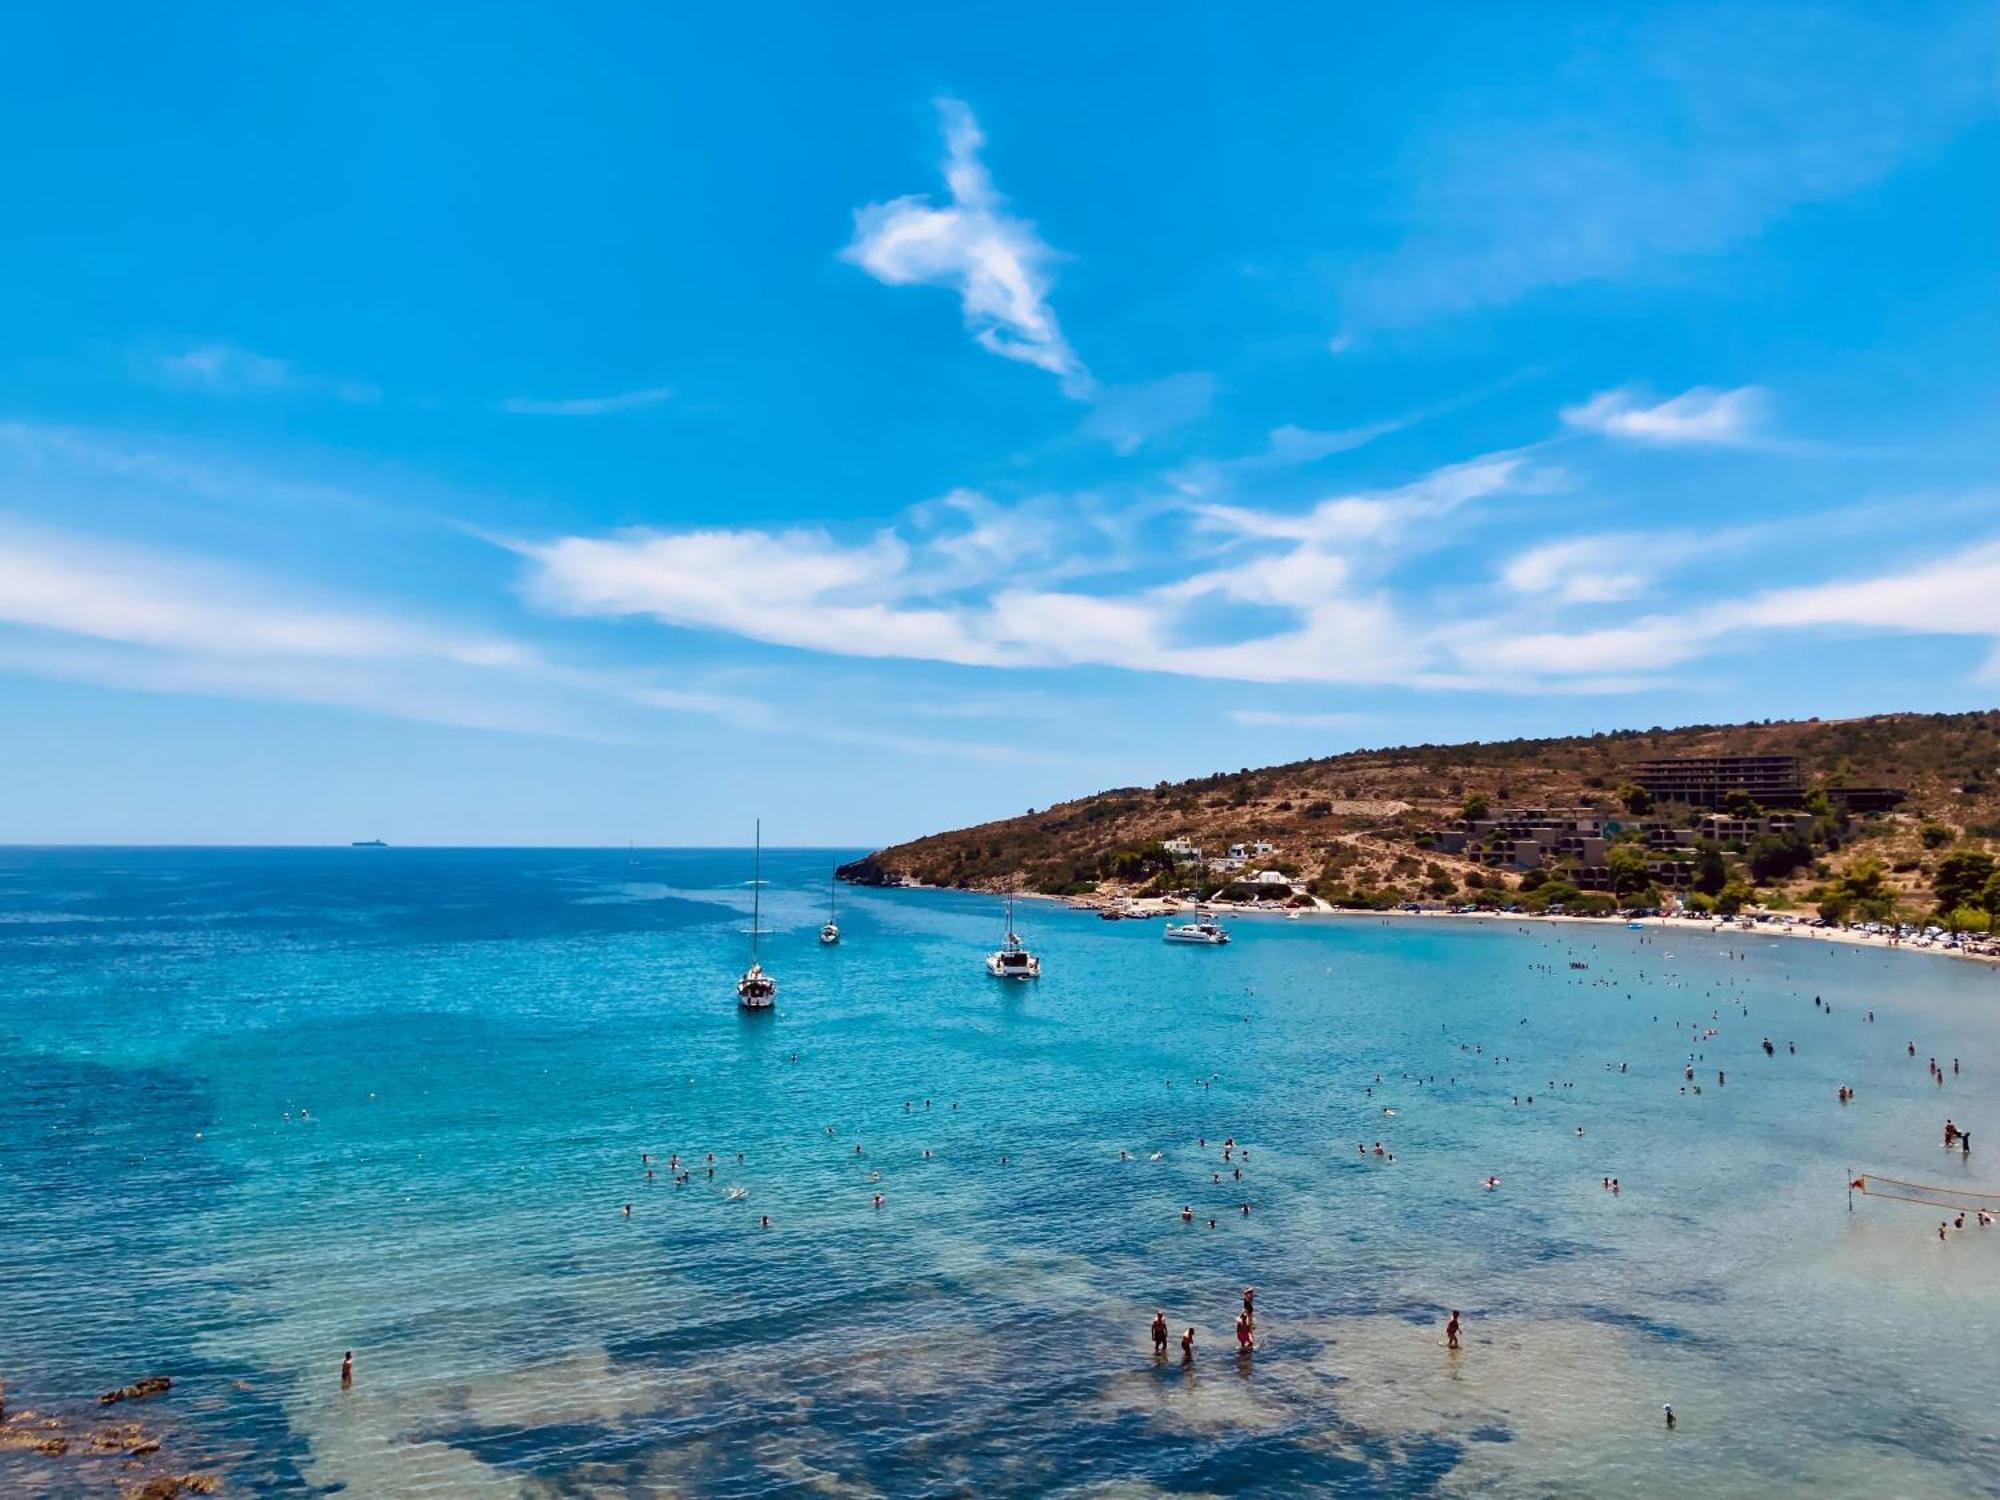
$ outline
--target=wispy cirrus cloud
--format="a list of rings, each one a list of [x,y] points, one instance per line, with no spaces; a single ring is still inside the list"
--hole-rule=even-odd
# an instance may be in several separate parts
[[[985,139],[971,109],[961,101],[941,98],[937,104],[947,151],[943,168],[949,199],[941,204],[924,195],[909,195],[856,210],[854,235],[842,257],[890,286],[925,285],[948,289],[959,297],[965,324],[982,348],[1057,375],[1066,394],[1083,400],[1095,389],[1090,375],[1064,335],[1048,298],[1056,255],[1028,221],[1011,214],[979,155]]]
[[[381,389],[367,382],[305,371],[289,360],[263,354],[226,342],[208,342],[175,349],[135,353],[132,357],[137,373],[155,384],[223,396],[304,396],[328,398],[350,404],[371,404],[381,400]]]
[[[532,416],[583,417],[614,415],[655,407],[671,400],[675,393],[667,387],[651,387],[602,396],[561,398],[537,398],[521,396],[506,398],[499,403],[500,409],[507,413]]]
[[[1792,210],[1859,192],[2000,109],[1993,81],[2000,58],[2000,32],[1990,6],[1971,4],[1928,11],[1926,24],[1908,27],[1895,12],[1770,6],[1621,12],[1595,27],[1561,69],[1537,71],[1532,82],[1463,91],[1424,113],[1425,126],[1408,140],[1390,213],[1405,230],[1396,249],[1352,267],[1341,290],[1345,321],[1363,328],[1407,326],[1576,284],[1643,280],[1757,236]]]
[[[1348,728],[1365,719],[1366,715],[1345,712],[1307,713],[1252,709],[1234,709],[1228,716],[1233,722],[1246,727],[1318,731]]]
[[[1194,507],[1181,531],[1196,544],[1190,550],[1130,555],[1108,546],[1088,586],[1058,587],[1036,565],[1049,536],[1015,549],[982,545],[968,563],[959,536],[931,537],[918,525],[889,526],[850,543],[817,529],[633,531],[514,544],[529,563],[523,593],[535,605],[573,616],[646,616],[685,629],[721,631],[779,646],[859,657],[924,659],[970,666],[1096,666],[1246,680],[1431,684],[1441,668],[1378,579],[1383,565],[1437,520],[1479,500],[1541,485],[1544,473],[1516,454],[1438,470],[1398,489],[1336,497],[1301,513],[1212,505]],[[1001,538],[1009,528],[982,512],[977,532]],[[979,566],[1004,556],[1008,567]]]
[[[1630,388],[1601,392],[1580,405],[1563,410],[1561,419],[1572,428],[1639,443],[1660,446],[1748,446],[1762,439],[1769,406],[1768,393],[1759,387],[1748,386],[1725,390],[1698,386],[1669,399],[1652,402]]]

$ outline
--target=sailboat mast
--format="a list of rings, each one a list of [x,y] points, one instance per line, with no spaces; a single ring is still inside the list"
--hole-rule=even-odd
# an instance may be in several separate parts
[[[758,942],[761,912],[761,818],[755,824],[755,841],[753,861],[753,911],[752,952],[753,966],[757,960]]]

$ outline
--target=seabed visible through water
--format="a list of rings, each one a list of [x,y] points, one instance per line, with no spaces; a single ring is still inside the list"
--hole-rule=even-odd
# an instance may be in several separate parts
[[[130,1412],[162,1435],[162,1462],[246,1489],[374,1495],[1264,1493],[1580,1495],[2000,1494],[1998,1228],[1936,1237],[1937,1210],[1845,1196],[1854,1171],[2000,1194],[2000,969],[1746,934],[1635,934],[1620,926],[1244,921],[1226,950],[1166,946],[1157,926],[1038,906],[1019,915],[1045,978],[1006,986],[980,964],[1002,931],[996,902],[959,893],[842,891],[840,946],[818,945],[831,852],[766,851],[765,962],[781,981],[775,1016],[739,1016],[731,987],[746,960],[749,856],[725,851],[0,851],[0,1367],[9,1405],[90,1417],[96,1392],[157,1372],[176,1386]],[[67,1459],[0,1450],[0,1491],[83,1494],[86,1469]],[[1257,1286],[1259,1350],[1239,1362],[1230,1327],[1245,1284]],[[1163,1308],[1176,1357],[1155,1365],[1146,1326]],[[1945,1116],[1975,1131],[1971,1156],[1940,1149]],[[1441,1347],[1450,1308],[1465,1311],[1464,1352]],[[1199,1329],[1192,1371],[1177,1359],[1185,1325]]]

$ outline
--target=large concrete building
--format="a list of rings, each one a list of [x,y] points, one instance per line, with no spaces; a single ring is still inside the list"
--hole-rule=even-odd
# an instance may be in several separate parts
[[[1711,756],[1646,761],[1635,770],[1632,780],[1658,800],[1711,808],[1719,807],[1731,792],[1742,791],[1764,806],[1797,805],[1805,795],[1796,756]]]

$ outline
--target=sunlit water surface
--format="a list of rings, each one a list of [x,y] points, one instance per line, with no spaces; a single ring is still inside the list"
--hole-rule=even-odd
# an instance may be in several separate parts
[[[993,900],[951,893],[842,891],[840,946],[819,946],[831,853],[766,853],[765,960],[782,984],[775,1016],[740,1016],[731,985],[747,959],[748,853],[388,851],[0,851],[0,1365],[12,1402],[60,1408],[147,1372],[178,1382],[144,1412],[187,1461],[244,1487],[366,1495],[1264,1493],[1579,1495],[2000,1493],[2000,1228],[1936,1239],[1937,1211],[1845,1195],[1851,1170],[2000,1193],[1996,970],[1766,937],[1377,919],[1243,920],[1227,950],[1167,947],[1158,926],[1026,905],[1019,925],[1046,965],[1038,985],[1005,987],[980,966],[1002,925]],[[1200,1331],[1194,1369],[1153,1364],[1145,1329],[1155,1307]],[[0,1491],[65,1493],[61,1463],[0,1452]],[[1260,1350],[1239,1363],[1230,1326],[1244,1285],[1258,1286]],[[1947,1113],[1983,1142],[1969,1158],[1939,1149]],[[1440,1347],[1448,1308],[1466,1312],[1464,1353]],[[1228,1135],[1249,1153],[1240,1183],[1219,1150]],[[359,1380],[343,1393],[337,1363],[353,1348]],[[1930,1055],[1964,1071],[1932,1084]]]

